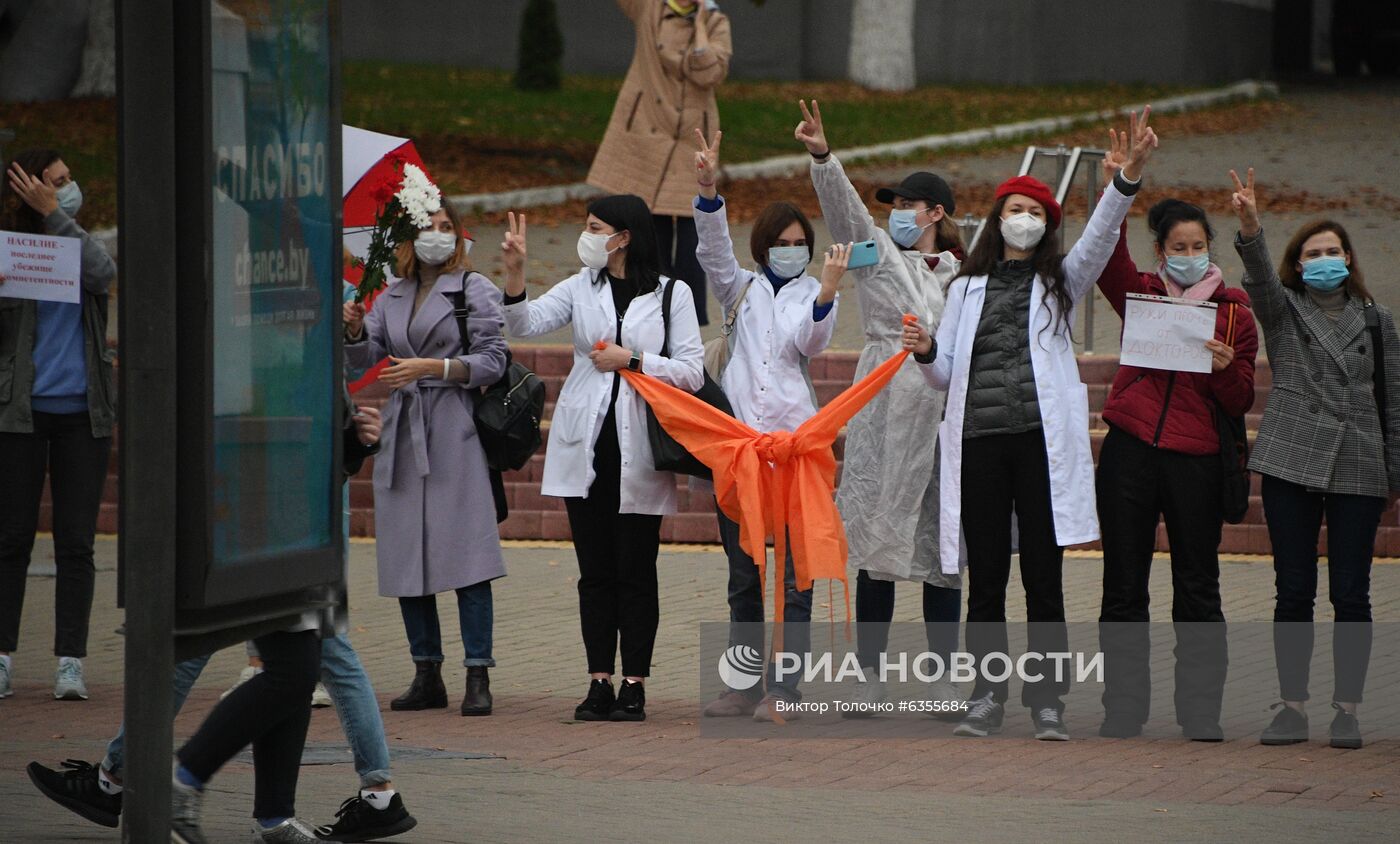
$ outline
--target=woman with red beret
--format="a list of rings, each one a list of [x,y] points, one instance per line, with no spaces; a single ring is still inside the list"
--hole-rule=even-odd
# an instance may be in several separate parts
[[[1099,539],[1094,490],[1094,464],[1089,440],[1087,390],[1081,381],[1071,337],[1071,320],[1076,303],[1091,290],[1113,252],[1119,228],[1132,203],[1143,168],[1158,143],[1144,111],[1142,124],[1133,114],[1129,156],[1095,210],[1081,239],[1064,255],[1052,235],[1061,222],[1061,210],[1048,186],[1025,175],[1001,184],[979,240],[950,286],[936,342],[918,325],[905,327],[904,346],[914,352],[929,385],[949,394],[941,426],[941,561],[945,569],[958,564],[960,544],[966,543],[969,585],[967,644],[977,668],[977,682],[955,735],[981,737],[1001,730],[1011,668],[1023,678],[1022,703],[1030,709],[1036,739],[1067,741],[1062,698],[1068,687],[1068,665],[1051,658],[1010,659],[1005,619],[1012,548],[1012,513],[1016,515],[1021,576],[1026,593],[1029,652],[1046,655],[1069,652],[1062,589],[1063,547]]]

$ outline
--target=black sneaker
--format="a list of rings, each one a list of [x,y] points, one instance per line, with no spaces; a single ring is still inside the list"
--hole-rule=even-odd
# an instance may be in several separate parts
[[[1142,724],[1135,719],[1128,717],[1110,715],[1106,716],[1098,731],[1098,736],[1106,738],[1130,738],[1140,736],[1143,731]]]
[[[644,709],[645,699],[643,683],[624,680],[619,690],[616,701],[613,705],[609,716],[611,721],[644,721],[646,717]]]
[[[377,809],[359,794],[343,802],[336,814],[337,821],[332,825],[319,827],[316,831],[318,838],[326,841],[341,842],[368,842],[401,834],[414,828],[418,822],[407,811],[400,795],[395,792],[386,808]]]
[[[991,734],[1000,732],[1004,718],[1004,705],[998,702],[997,703],[989,692],[984,697],[968,701],[965,710],[966,714],[954,730],[954,735],[968,737],[985,737]]]
[[[1357,717],[1334,702],[1331,706],[1338,711],[1329,729],[1330,738],[1329,745],[1334,748],[1347,749],[1358,749],[1362,747],[1362,740]]]
[[[596,679],[591,682],[586,699],[575,708],[574,720],[583,721],[604,721],[608,720],[616,699],[611,681],[604,679]]]
[[[27,767],[28,774],[35,787],[48,798],[90,821],[109,828],[118,828],[122,804],[122,794],[110,795],[102,790],[98,780],[98,768],[86,762],[71,759],[62,763],[63,771],[51,769],[32,761]]]
[[[1182,727],[1182,735],[1192,741],[1210,743],[1218,743],[1224,740],[1223,729],[1217,721],[1207,717],[1189,719]]]
[[[1031,711],[1035,739],[1043,741],[1068,741],[1070,737],[1061,710],[1055,707],[1043,707]]]
[[[1261,734],[1260,743],[1264,745],[1277,746],[1306,742],[1309,737],[1308,720],[1306,714],[1281,702],[1270,708],[1280,709],[1271,723]]]

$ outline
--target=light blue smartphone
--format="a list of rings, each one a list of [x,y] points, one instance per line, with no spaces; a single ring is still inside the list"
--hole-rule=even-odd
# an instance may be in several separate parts
[[[878,263],[879,258],[875,240],[867,240],[853,244],[847,266],[848,270],[872,266]]]

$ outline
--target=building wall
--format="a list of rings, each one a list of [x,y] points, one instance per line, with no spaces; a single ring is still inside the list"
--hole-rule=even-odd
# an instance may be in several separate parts
[[[918,0],[916,23],[917,74],[921,82],[972,82],[1016,84],[1107,81],[1206,84],[1270,76],[1272,0],[1166,0],[1128,4],[1106,0]],[[405,61],[513,70],[523,0],[342,0],[344,49],[346,59]],[[757,8],[748,0],[723,0],[722,7],[733,22],[735,53],[730,75],[745,79],[840,79],[846,76],[851,0],[768,0]],[[633,49],[632,26],[610,0],[561,1],[556,5],[565,41],[564,72],[621,76],[629,65]]]

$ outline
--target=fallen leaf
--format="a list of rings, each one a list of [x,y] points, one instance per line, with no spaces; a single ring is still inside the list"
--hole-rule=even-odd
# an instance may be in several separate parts
[[[1370,796],[1372,799],[1384,797],[1385,796],[1385,792],[1381,790],[1371,790]]]
[[[1168,813],[1169,810],[1165,808],[1155,808],[1154,811],[1156,813]]]

